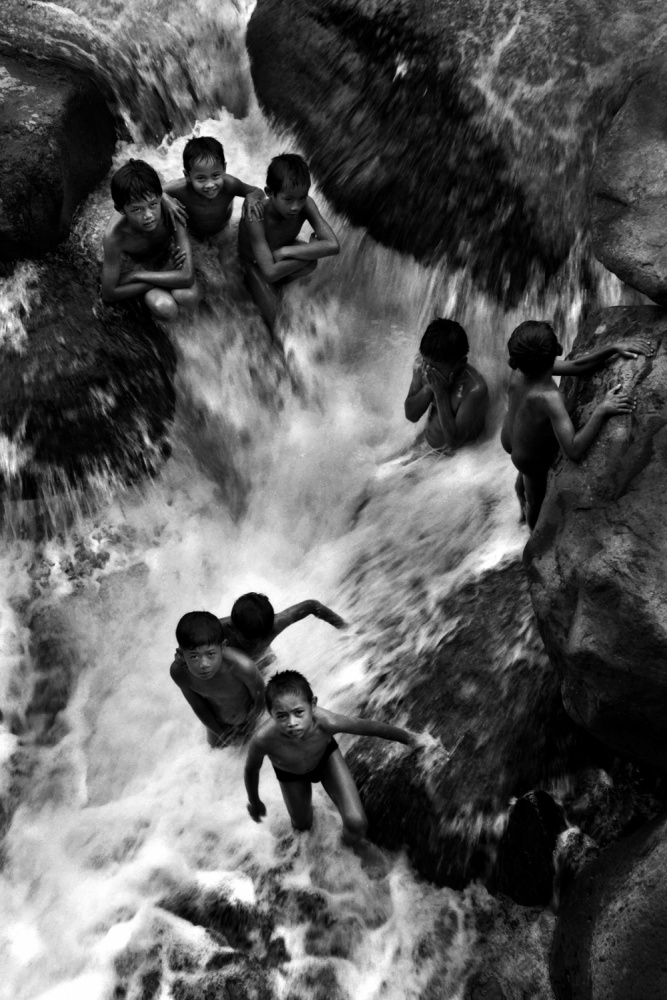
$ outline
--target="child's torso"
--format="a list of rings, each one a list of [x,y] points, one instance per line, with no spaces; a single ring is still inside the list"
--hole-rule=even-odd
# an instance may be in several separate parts
[[[137,232],[126,225],[121,227],[119,235],[119,250],[136,263],[142,265],[148,269],[160,267],[168,255],[174,235],[173,231],[167,224],[162,216],[155,230],[151,232],[141,233]]]
[[[228,223],[232,213],[233,196],[223,188],[214,199],[206,199],[199,195],[187,185],[178,194],[178,198],[185,206],[188,213],[188,228],[196,238],[203,239],[217,235]]]
[[[536,467],[547,467],[551,465],[558,447],[546,404],[548,395],[559,390],[555,383],[531,385],[519,377],[513,375],[508,392],[508,409],[501,432],[501,442],[505,450],[510,454],[516,467],[527,472]]]
[[[456,383],[449,396],[452,412],[455,416],[463,401],[472,390],[479,374],[474,369],[467,367],[463,377]],[[426,441],[434,448],[442,448],[445,442],[436,403],[434,401],[430,404],[425,429]]]
[[[325,731],[319,722],[315,722],[312,731],[302,739],[290,739],[282,735],[275,725],[266,739],[266,753],[273,765],[291,773],[302,774],[312,770],[318,765],[331,739],[331,734]]]
[[[294,243],[300,232],[305,221],[305,211],[300,213],[296,216],[285,219],[273,219],[267,207],[263,221],[263,225],[266,241],[271,251]],[[242,258],[251,261],[255,260],[246,220],[242,220],[239,226],[239,251]]]
[[[252,707],[252,700],[246,686],[223,665],[213,678],[203,680],[188,673],[189,686],[192,691],[203,696],[212,706],[220,721],[232,724],[238,724],[246,719]]]

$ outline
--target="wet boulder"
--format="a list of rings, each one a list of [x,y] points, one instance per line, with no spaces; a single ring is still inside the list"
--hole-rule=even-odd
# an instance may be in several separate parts
[[[626,840],[616,843],[597,859],[586,866],[563,899],[554,938],[550,965],[551,981],[557,1000],[662,1000],[667,994],[667,964],[665,960],[665,941],[667,937],[667,818],[664,814]]]
[[[637,408],[633,415],[608,419],[583,461],[575,463],[559,458],[551,474],[544,506],[524,556],[533,604],[545,647],[559,675],[564,706],[576,723],[621,755],[663,769],[667,767],[667,627],[667,572],[663,538],[665,477],[667,472],[667,313],[655,306],[607,309],[590,318],[575,348],[584,348],[642,335],[656,346],[655,356],[613,361],[589,379],[570,380],[565,389],[575,424],[580,426],[609,388],[620,383],[636,394]]]
[[[593,248],[599,260],[624,281],[659,303],[667,304],[667,112],[667,58],[654,66],[634,84],[599,146],[590,183],[590,195]]]
[[[75,71],[42,63],[23,62],[3,57],[0,61],[0,198],[0,260],[41,256],[66,238],[76,206],[109,171],[116,140],[115,122],[100,91],[86,77]]]
[[[311,163],[320,187],[336,208],[384,244],[428,261],[444,258],[452,265],[468,267],[480,285],[502,299],[516,300],[527,284],[560,268],[587,221],[586,186],[596,142],[648,55],[666,49],[660,33],[667,20],[667,8],[616,0],[602,9],[590,3],[574,7],[563,0],[540,0],[529,5],[450,0],[326,0],[259,0],[249,24],[247,39],[253,78],[260,102],[271,116],[294,132]]]

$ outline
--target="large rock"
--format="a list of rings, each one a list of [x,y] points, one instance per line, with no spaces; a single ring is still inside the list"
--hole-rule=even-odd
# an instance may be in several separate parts
[[[116,141],[115,123],[103,97],[94,84],[77,72],[35,63],[28,65],[6,58],[0,61],[0,193],[0,260],[43,255],[67,236],[72,216],[79,202],[109,172]]]
[[[5,500],[42,499],[113,476],[128,481],[155,471],[168,451],[168,428],[174,412],[175,352],[166,334],[153,325],[148,316],[137,309],[104,309],[96,296],[98,263],[86,258],[79,259],[68,245],[39,264],[20,264],[5,282],[4,338],[0,346],[0,427],[2,447],[0,478]]]
[[[665,960],[665,943],[667,939],[667,817],[663,815],[627,840],[616,844],[584,869],[563,901],[555,934],[551,959],[551,979],[557,1000],[663,1000],[667,993],[667,964]]]
[[[453,265],[468,265],[478,281],[499,297],[514,298],[542,271],[547,277],[561,265],[587,220],[586,183],[598,134],[619,105],[645,59],[666,51],[667,7],[639,0],[571,5],[567,0],[538,0],[530,5],[463,0],[259,0],[249,25],[247,38],[256,90],[264,109],[296,134],[314,168],[318,182],[335,207],[387,245],[426,261],[445,256]]]
[[[625,335],[643,335],[658,346],[655,357],[616,361],[591,378],[572,380],[566,390],[576,423],[580,426],[608,388],[620,382],[636,392],[637,410],[632,416],[610,418],[582,462],[557,461],[538,523],[524,553],[533,604],[546,649],[559,674],[564,705],[572,718],[597,738],[622,755],[667,769],[667,561],[665,555],[665,486],[667,467],[667,357],[664,346],[667,329],[667,312],[654,307],[608,309],[589,319],[576,349],[622,340]]]
[[[664,112],[667,101],[667,58],[653,67],[633,85],[625,102],[598,148],[590,186],[593,249],[599,260],[624,281],[660,303],[667,303],[667,117]]]

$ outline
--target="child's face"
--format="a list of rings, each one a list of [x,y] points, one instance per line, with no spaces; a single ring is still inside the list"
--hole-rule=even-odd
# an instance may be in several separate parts
[[[222,664],[222,644],[207,643],[188,650],[182,648],[181,652],[185,660],[189,672],[198,679],[205,680],[211,679],[219,670]]]
[[[286,184],[279,193],[272,192],[267,187],[265,190],[266,194],[276,210],[283,218],[288,218],[296,216],[303,211],[308,195],[308,186],[296,187]]]
[[[149,232],[155,230],[161,220],[161,200],[159,196],[150,193],[143,198],[126,203],[122,210],[132,229],[138,232]]]
[[[302,739],[311,727],[313,722],[313,709],[316,702],[315,698],[311,704],[303,695],[288,693],[274,698],[270,714],[276,723],[281,733],[293,739]]]
[[[225,176],[225,166],[217,159],[200,159],[194,161],[189,172],[184,170],[184,174],[196,193],[207,199],[212,200],[219,194],[223,187]]]
[[[424,356],[422,360],[424,365],[433,369],[441,375],[447,385],[451,385],[456,378],[463,370],[467,363],[467,355],[455,361],[446,362],[442,361],[436,361]]]

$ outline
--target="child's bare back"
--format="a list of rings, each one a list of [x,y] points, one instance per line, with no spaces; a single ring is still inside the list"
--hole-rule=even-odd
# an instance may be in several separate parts
[[[501,442],[504,448],[511,456],[513,464],[523,474],[534,475],[549,468],[555,459],[558,449],[558,442],[553,428],[552,417],[562,398],[554,381],[547,384],[529,382],[520,372],[513,372],[508,392],[508,409],[501,431]]]

